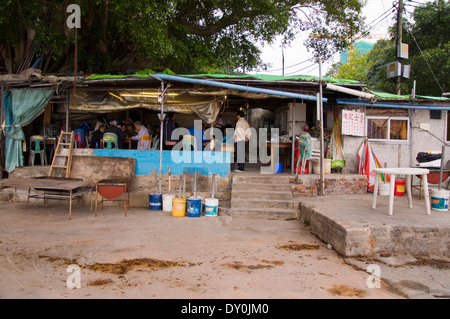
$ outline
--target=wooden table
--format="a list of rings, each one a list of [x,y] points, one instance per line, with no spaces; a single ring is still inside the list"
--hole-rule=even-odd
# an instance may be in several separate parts
[[[71,219],[72,205],[73,198],[74,199],[82,197],[83,195],[92,191],[93,185],[91,182],[86,182],[79,179],[52,177],[41,177],[37,178],[11,178],[3,180],[0,180],[0,187],[14,187],[14,206],[16,203],[16,196],[17,188],[22,188],[27,189],[27,208],[29,203],[29,198],[44,198],[44,205],[47,199],[69,199],[69,220]],[[30,193],[32,189],[35,193]]]
[[[401,167],[399,168],[378,168],[373,170],[376,174],[374,189],[373,198],[372,208],[375,209],[377,200],[379,182],[380,178],[380,174],[388,174],[390,177],[389,211],[388,212],[391,216],[393,213],[394,194],[395,188],[395,180],[397,175],[405,175],[406,179],[406,185],[405,190],[407,193],[409,204],[409,208],[412,208],[413,204],[412,203],[412,176],[417,175],[422,179],[424,192],[425,201],[426,209],[427,214],[431,214],[430,209],[430,199],[428,189],[427,175],[429,174],[429,170],[422,168]]]
[[[126,143],[127,145],[128,143],[128,149],[132,150],[130,149],[132,149],[132,144],[137,144],[137,141],[131,139],[131,138],[128,137],[123,140],[124,147]]]

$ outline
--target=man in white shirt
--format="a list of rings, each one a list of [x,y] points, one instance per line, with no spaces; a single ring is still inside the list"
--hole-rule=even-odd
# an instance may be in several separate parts
[[[243,172],[245,169],[245,143],[250,139],[251,133],[250,127],[248,123],[245,119],[245,114],[241,109],[237,114],[237,121],[234,133],[234,139],[236,144],[235,149],[236,154],[237,152],[237,168],[234,170],[237,172]]]
[[[138,134],[135,136],[131,137],[131,139],[137,141],[137,149],[140,150],[148,150],[149,148],[149,140],[143,140],[142,143],[142,149],[141,146],[141,141],[143,136],[148,136],[149,134],[148,130],[145,126],[144,127],[140,121],[137,121],[133,123],[137,132],[138,130]]]

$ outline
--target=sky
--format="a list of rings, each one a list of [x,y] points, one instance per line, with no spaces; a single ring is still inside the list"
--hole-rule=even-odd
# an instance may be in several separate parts
[[[262,47],[262,59],[263,63],[269,63],[272,65],[268,69],[255,73],[278,75],[283,75],[282,62],[282,53],[284,50],[284,75],[306,75],[319,76],[319,66],[312,61],[306,61],[314,56],[311,51],[309,53],[303,43],[305,35],[297,38],[291,43],[290,47],[286,47],[282,50],[279,39],[275,44]],[[371,31],[371,34],[374,40],[388,38],[387,29],[396,23],[396,9],[389,10],[397,0],[368,0],[362,12],[366,22]],[[324,62],[322,66],[322,75],[324,75],[334,62],[338,62],[340,56],[337,52],[331,60]],[[420,3],[425,3],[433,0],[418,0],[410,1],[404,0],[408,12],[412,12],[414,8],[411,6]]]

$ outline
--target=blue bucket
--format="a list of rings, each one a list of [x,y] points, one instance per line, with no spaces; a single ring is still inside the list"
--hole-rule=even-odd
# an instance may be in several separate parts
[[[162,194],[150,194],[149,197],[149,209],[152,210],[162,210]]]
[[[188,198],[187,201],[187,209],[188,217],[199,217],[201,216],[202,200],[201,198]]]
[[[275,172],[278,173],[282,173],[283,171],[283,164],[281,163],[275,163],[274,166]]]

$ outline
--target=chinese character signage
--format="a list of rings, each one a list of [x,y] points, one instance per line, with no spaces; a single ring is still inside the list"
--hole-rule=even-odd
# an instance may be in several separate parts
[[[364,136],[365,132],[365,114],[360,112],[354,111],[342,110],[342,135]]]

